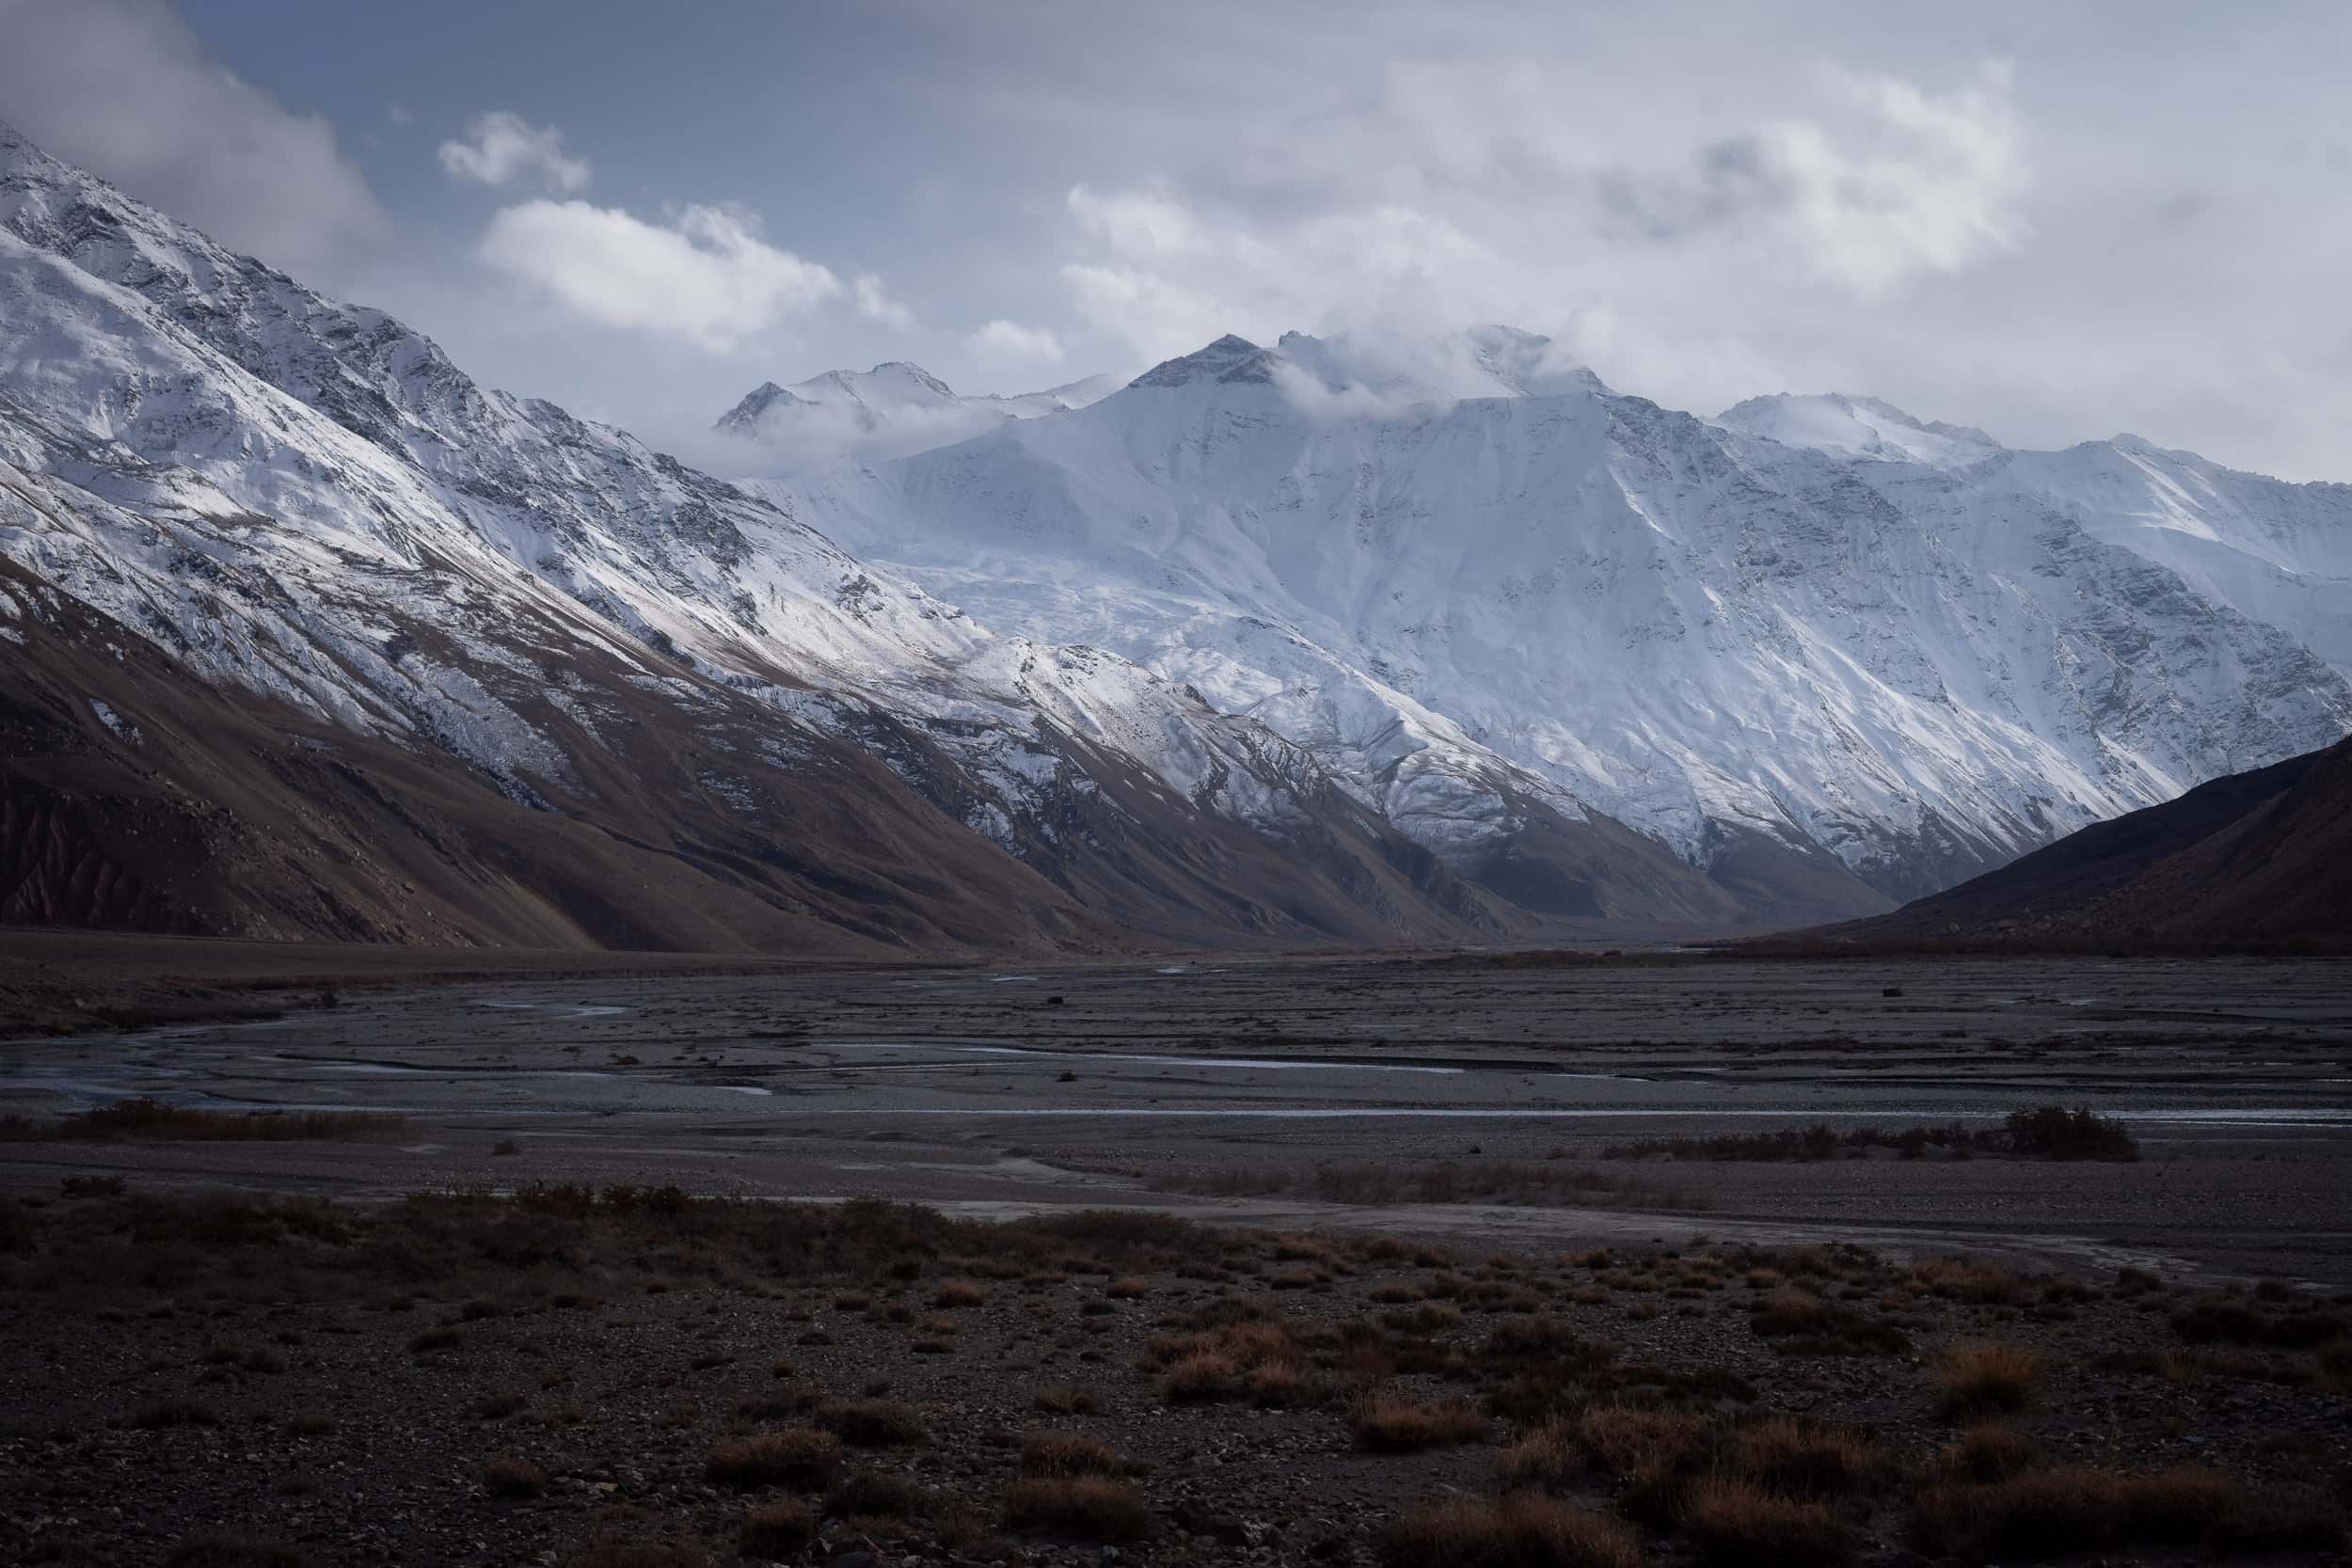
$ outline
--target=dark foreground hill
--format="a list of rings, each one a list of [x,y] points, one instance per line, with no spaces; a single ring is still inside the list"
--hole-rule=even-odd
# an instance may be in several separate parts
[[[2352,737],[2332,747],[2203,784],[2174,800],[2086,829],[1998,870],[1874,918],[1828,928],[1819,934],[1850,941],[1972,939],[2240,943],[2352,942]]]

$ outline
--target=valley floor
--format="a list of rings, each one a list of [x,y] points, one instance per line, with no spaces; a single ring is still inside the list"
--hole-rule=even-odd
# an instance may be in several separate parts
[[[45,1561],[691,1564],[873,1552],[907,1560],[1481,1563],[1478,1529],[1538,1528],[1488,1508],[1501,1479],[1573,1508],[1591,1552],[1507,1557],[1527,1563],[2028,1560],[2083,1551],[2158,1561],[2326,1552],[2352,1477],[2344,1310],[2352,1282],[2352,969],[2314,959],[1746,961],[1666,953],[1398,955],[662,973],[670,962],[525,960],[437,981],[314,965],[277,1015],[0,1042],[0,1549]],[[2013,1108],[2085,1103],[2131,1129],[2137,1162],[2047,1161],[1947,1135],[1757,1161],[1715,1139],[1808,1127],[1994,1131]],[[53,1118],[138,1097],[215,1112],[326,1111],[353,1135],[294,1139],[56,1136]],[[2029,1353],[2028,1386],[1979,1410],[1949,1388],[1976,1340]],[[2033,1487],[2102,1499],[2072,1526],[2034,1513]],[[728,1445],[767,1444],[775,1472],[731,1468]],[[151,958],[142,985],[195,972]]]

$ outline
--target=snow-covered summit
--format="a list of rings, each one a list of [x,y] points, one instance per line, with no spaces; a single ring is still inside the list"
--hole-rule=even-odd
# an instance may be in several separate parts
[[[1799,395],[1783,393],[1749,399],[1721,413],[1715,423],[1788,446],[1805,448],[1848,457],[1918,463],[1940,467],[1958,467],[1979,462],[2004,449],[1982,430],[1941,421],[1923,421],[1882,400],[1840,394]]]
[[[909,452],[961,439],[1007,420],[1040,418],[1088,405],[1125,384],[1112,375],[1091,376],[1043,390],[1009,396],[956,393],[945,381],[910,361],[885,361],[864,372],[834,369],[790,386],[764,381],[714,423],[718,432],[766,447],[786,466],[816,466],[843,455],[862,458]]]
[[[1295,740],[1432,847],[1467,860],[1508,820],[1513,792],[1624,822],[1722,875],[1759,848],[1826,855],[1889,895],[1926,892],[2090,821],[2166,798],[2203,779],[2316,749],[2352,728],[2350,490],[2290,486],[2117,442],[2049,454],[2006,451],[1979,430],[1916,420],[1874,399],[1755,399],[1712,422],[1613,391],[1532,335],[1491,330],[1450,340],[1287,334],[1269,348],[1231,335],[1162,365],[1092,407],[785,491],[841,538],[1003,627],[1113,648]]]

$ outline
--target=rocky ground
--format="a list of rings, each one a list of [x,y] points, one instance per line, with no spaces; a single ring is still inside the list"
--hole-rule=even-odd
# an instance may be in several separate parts
[[[80,1189],[0,1211],[0,1545],[14,1560],[68,1563],[700,1564],[787,1560],[925,1562],[1732,1563],[2036,1560],[2319,1561],[2338,1551],[2352,1461],[2345,1300],[2298,1292],[2190,1293],[2138,1273],[2085,1281],[1934,1259],[1900,1264],[1854,1249],[1637,1248],[1569,1256],[1481,1255],[1366,1236],[1217,1232],[1162,1216],[1089,1213],[988,1227],[882,1203],[808,1207],[541,1187],[520,1200],[441,1194],[368,1209],[310,1200],[152,1197]],[[1532,1521],[1505,1493],[1576,1511]]]

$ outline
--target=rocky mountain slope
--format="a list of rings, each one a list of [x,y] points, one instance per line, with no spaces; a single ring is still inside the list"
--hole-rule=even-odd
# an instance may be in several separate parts
[[[1368,804],[1458,867],[1511,853],[1529,800],[1566,821],[1608,819],[1661,841],[1722,885],[1788,887],[1802,873],[1820,896],[1914,897],[1988,869],[2089,823],[2169,798],[2201,781],[2326,746],[2352,725],[2352,486],[2283,484],[2124,437],[2054,452],[2008,451],[1979,430],[1918,420],[1881,402],[1842,397],[1755,399],[1710,421],[1613,392],[1539,338],[1495,327],[1436,342],[1288,335],[1270,349],[1230,337],[1156,369],[1104,401],[890,462],[850,463],[766,483],[763,491],[824,517],[833,536],[1009,632],[1107,647],[1295,742]]]
[[[1995,871],[1881,916],[1822,933],[1843,940],[1999,939],[2004,941],[2073,940],[2102,942],[2273,942],[2352,941],[2352,739],[2331,748],[2201,784],[2175,800],[2090,827]]]
[[[997,635],[956,607],[844,552],[792,514],[547,403],[484,389],[397,320],[327,300],[0,131],[0,921],[388,941],[850,951],[1095,946],[1123,941],[1224,942],[1486,941],[1539,935],[1558,914],[1720,926],[1804,911],[1729,895],[1645,837],[1528,807],[1548,874],[1574,888],[1522,907],[1470,882],[1293,742],[1103,648]]]
[[[1099,374],[1037,392],[1009,396],[959,394],[917,365],[892,360],[863,372],[834,370],[789,387],[765,381],[716,421],[715,430],[767,449],[762,460],[771,465],[830,457],[849,448],[869,456],[912,452],[966,438],[1009,420],[1033,419],[1089,405],[1124,386],[1127,378]]]

